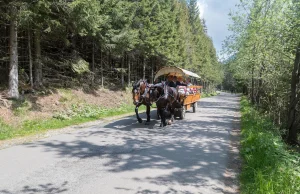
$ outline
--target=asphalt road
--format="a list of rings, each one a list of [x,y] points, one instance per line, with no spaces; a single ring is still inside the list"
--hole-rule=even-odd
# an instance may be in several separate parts
[[[237,140],[235,134],[239,125],[239,96],[223,93],[215,97],[202,99],[198,104],[197,113],[187,112],[185,120],[177,120],[172,125],[165,128],[160,128],[153,111],[151,125],[147,126],[137,123],[135,117],[129,117],[108,123],[98,124],[64,134],[57,135],[38,141],[0,150],[0,193],[8,194],[23,193],[68,193],[72,194],[99,193],[109,194],[118,193],[155,193],[160,194],[201,193],[205,194],[216,193],[238,193],[237,175],[238,171],[238,158]]]

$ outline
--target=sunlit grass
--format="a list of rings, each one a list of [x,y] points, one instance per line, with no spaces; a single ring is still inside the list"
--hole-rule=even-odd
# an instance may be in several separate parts
[[[243,98],[241,102],[242,122],[242,129],[241,154],[243,158],[243,166],[241,176],[241,192],[247,194],[255,193],[256,194],[296,194],[300,193],[300,154],[291,151],[283,141],[276,126],[273,126],[272,122],[266,117],[265,117],[252,108],[246,98]]]
[[[13,134],[14,128],[6,124],[0,119],[0,140],[12,138],[10,137],[13,137]]]
[[[204,93],[204,91],[201,95],[201,98],[205,98],[215,96],[219,94],[217,92],[209,93]]]
[[[129,104],[123,104],[118,108],[114,108],[108,109],[95,106],[87,105],[80,105],[82,106],[74,105],[72,109],[73,110],[69,110],[64,113],[57,114],[53,118],[44,120],[28,120],[23,123],[20,128],[15,128],[6,124],[0,120],[0,140],[10,139],[24,136],[36,134],[47,131],[47,130],[63,128],[63,127],[80,124],[85,122],[97,120],[103,118],[120,115],[128,113],[134,113],[134,106]],[[145,106],[141,106],[139,110],[145,110]]]

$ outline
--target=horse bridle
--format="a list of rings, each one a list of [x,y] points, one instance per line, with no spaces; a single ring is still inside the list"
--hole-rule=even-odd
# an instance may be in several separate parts
[[[145,88],[146,91],[147,83],[145,80],[142,80],[137,83],[139,83],[139,87],[134,88],[138,91],[138,92],[140,96],[139,97],[139,101],[135,103],[140,104],[142,104],[143,99],[145,99],[147,98],[144,98],[142,94],[141,95],[140,85],[142,81],[146,87]],[[148,103],[146,100],[144,101],[147,103]],[[150,101],[149,104],[151,104]],[[135,100],[134,98],[133,100]]]

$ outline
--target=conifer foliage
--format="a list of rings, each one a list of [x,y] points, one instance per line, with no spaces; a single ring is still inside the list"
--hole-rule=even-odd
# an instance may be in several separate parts
[[[20,91],[27,87],[38,89],[51,86],[67,87],[83,85],[87,87],[103,85],[102,86],[120,83],[124,86],[137,79],[144,78],[153,81],[154,74],[161,66],[172,65],[189,69],[201,75],[205,84],[211,87],[222,82],[222,69],[217,59],[216,52],[211,39],[206,32],[206,26],[199,16],[200,15],[196,0],[185,1],[181,0],[57,0],[40,0],[36,1],[28,0],[23,1],[19,0],[7,1],[0,1],[0,77],[1,86],[8,86],[10,98],[18,98]]]

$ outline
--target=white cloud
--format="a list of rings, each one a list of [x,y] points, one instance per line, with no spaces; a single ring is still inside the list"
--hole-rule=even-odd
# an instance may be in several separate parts
[[[214,45],[218,53],[219,52],[220,52],[222,48],[222,43],[225,39],[230,33],[227,27],[231,22],[228,16],[230,9],[235,9],[235,4],[239,3],[239,0],[198,0],[197,4],[199,8],[200,12],[200,18],[205,19],[208,30],[208,35],[212,37]]]
[[[200,13],[200,17],[203,18],[204,16],[205,11],[208,7],[208,5],[205,0],[198,0],[197,5],[199,9]]]

